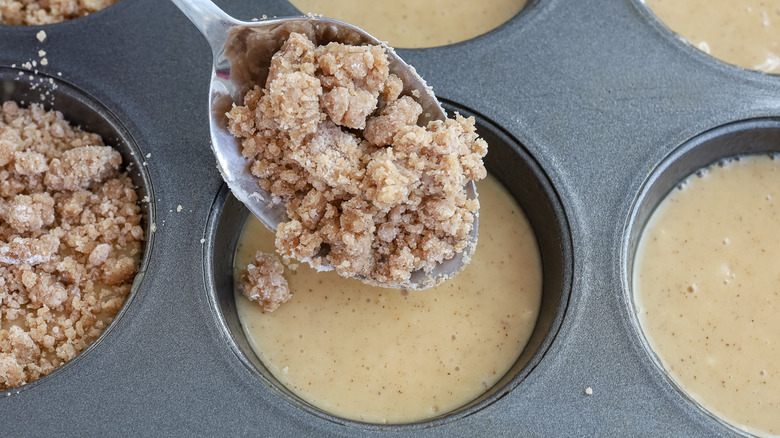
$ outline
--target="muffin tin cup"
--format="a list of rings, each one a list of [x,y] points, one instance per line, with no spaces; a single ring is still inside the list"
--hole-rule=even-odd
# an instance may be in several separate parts
[[[629,221],[623,249],[624,271],[624,281],[628,286],[626,299],[627,309],[638,341],[659,374],[685,402],[690,404],[707,417],[721,426],[726,431],[744,436],[751,436],[748,432],[737,428],[704,407],[698,402],[676,381],[672,378],[661,359],[648,342],[638,318],[633,290],[634,259],[641,236],[649,220],[661,202],[674,190],[703,169],[746,156],[765,154],[776,159],[780,151],[780,118],[765,118],[733,122],[702,133],[687,141],[669,155],[655,170],[645,183],[635,202]]]
[[[74,85],[55,77],[36,72],[0,66],[0,102],[13,101],[23,108],[27,108],[33,104],[41,105],[47,111],[60,111],[71,126],[76,126],[87,132],[99,134],[105,143],[120,152],[123,160],[122,171],[127,173],[135,186],[141,208],[144,237],[142,244],[141,261],[130,292],[123,306],[101,335],[78,355],[49,374],[25,385],[4,392],[9,396],[34,387],[51,379],[58,379],[59,373],[78,365],[82,359],[107,337],[131,305],[141,286],[150,262],[150,256],[154,243],[154,233],[150,231],[150,224],[154,222],[155,214],[154,205],[149,202],[142,202],[142,199],[152,199],[154,195],[150,177],[144,164],[143,157],[134,138],[121,121],[99,101]]]
[[[735,69],[744,74],[768,75],[769,76],[778,77],[778,73],[767,73],[763,71],[750,69],[722,60],[707,53],[697,48],[684,37],[668,27],[652,10],[644,0],[633,0],[637,8],[647,21],[660,32],[674,41],[677,46],[683,51],[688,52],[688,56],[698,61],[720,66],[719,68]]]
[[[39,71],[75,85],[129,131],[136,144],[122,154],[142,175],[135,183],[146,189],[152,203],[145,205],[145,224],[157,225],[144,250],[144,278],[101,342],[50,376],[0,396],[4,435],[116,435],[131,430],[140,435],[404,436],[655,436],[728,437],[741,435],[697,408],[674,388],[647,349],[633,315],[627,272],[635,238],[655,202],[686,172],[720,154],[682,145],[700,134],[737,121],[746,126],[766,127],[780,118],[780,77],[743,70],[715,60],[680,41],[653,18],[640,0],[591,1],[535,0],[513,19],[488,34],[452,46],[398,51],[455,110],[476,115],[487,139],[509,145],[491,149],[485,160],[489,168],[521,204],[537,236],[543,259],[545,293],[536,332],[510,373],[483,397],[444,417],[410,425],[380,426],[347,421],[325,414],[292,397],[262,373],[230,326],[231,281],[223,270],[232,268],[231,242],[221,242],[216,235],[237,237],[244,216],[225,191],[210,149],[207,109],[211,51],[198,32],[170,2],[155,0],[122,0],[104,11],[66,23],[35,27],[0,26],[0,66],[5,70],[37,57],[45,49],[50,64]],[[226,12],[240,19],[297,15],[298,11],[284,0],[216,0]],[[88,125],[79,115],[66,113],[66,118]],[[49,35],[43,43],[35,37],[41,28]],[[236,232],[217,231],[222,220]],[[727,126],[723,132],[747,131]]]
[[[449,114],[457,112],[466,117],[475,117],[477,130],[488,143],[491,152],[486,159],[487,170],[500,181],[520,205],[529,220],[539,246],[543,272],[541,308],[535,327],[527,344],[514,364],[500,380],[483,394],[462,407],[429,420],[397,425],[380,425],[348,420],[334,416],[309,404],[280,383],[264,365],[250,346],[238,316],[234,296],[234,257],[240,234],[249,212],[224,186],[215,200],[207,227],[204,269],[206,276],[206,285],[213,312],[224,337],[238,358],[260,382],[263,386],[268,387],[283,400],[300,409],[317,417],[337,424],[368,430],[391,430],[402,431],[430,428],[458,420],[487,407],[519,386],[538,364],[551,345],[558,331],[567,307],[571,284],[571,241],[568,223],[559,199],[548,178],[535,160],[509,134],[485,118],[446,100],[443,105]]]

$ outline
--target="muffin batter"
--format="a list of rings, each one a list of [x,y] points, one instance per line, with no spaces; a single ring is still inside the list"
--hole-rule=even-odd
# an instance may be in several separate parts
[[[516,203],[495,179],[489,177],[477,184],[482,206],[480,213],[480,241],[472,261],[460,274],[440,286],[422,291],[401,291],[371,287],[353,279],[344,279],[333,272],[317,273],[304,264],[286,273],[293,298],[272,313],[264,313],[258,304],[248,301],[236,287],[237,310],[246,334],[257,355],[283,384],[310,403],[335,415],[360,421],[379,423],[405,423],[438,416],[466,404],[494,385],[512,366],[527,342],[535,326],[541,299],[541,263],[533,232]],[[274,249],[273,234],[251,216],[244,229],[236,255],[236,279],[259,250],[270,252]]]
[[[776,74],[780,73],[780,0],[646,0],[647,4],[660,19],[672,30],[680,34],[702,51],[726,62],[746,68]]]
[[[735,426],[760,435],[780,434],[780,353],[780,319],[777,312],[780,302],[778,267],[780,251],[780,161],[766,156],[750,156],[708,168],[702,175],[689,177],[680,189],[674,189],[659,206],[648,223],[637,249],[634,271],[634,291],[639,319],[648,341],[673,379],[704,407]]]
[[[488,32],[496,28],[516,15],[526,4],[527,0],[498,0],[484,1],[462,0],[429,0],[425,1],[405,0],[368,1],[354,0],[291,0],[291,3],[304,13],[310,12],[341,20],[355,25],[365,30],[380,40],[388,42],[391,46],[405,48],[418,48],[440,46],[467,40]]]

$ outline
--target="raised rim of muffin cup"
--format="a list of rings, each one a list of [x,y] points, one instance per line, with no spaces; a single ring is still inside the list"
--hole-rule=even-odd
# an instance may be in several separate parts
[[[141,286],[150,263],[151,253],[154,245],[155,233],[151,231],[150,224],[155,223],[156,212],[154,202],[141,202],[144,197],[154,199],[153,187],[148,170],[143,164],[143,155],[134,137],[119,118],[109,110],[106,106],[83,90],[57,77],[0,65],[0,104],[10,100],[15,101],[21,108],[27,108],[32,104],[40,104],[46,111],[55,110],[61,112],[65,120],[73,126],[77,126],[85,131],[99,134],[105,143],[120,152],[123,161],[122,170],[128,174],[135,187],[142,216],[142,226],[144,233],[139,270],[136,274],[130,291],[122,307],[111,322],[98,337],[76,356],[48,374],[23,385],[0,391],[8,396],[27,390],[53,379],[57,379],[62,372],[71,367],[76,366],[107,337],[130,307]]]
[[[703,132],[687,140],[662,160],[646,179],[632,205],[622,241],[621,256],[622,279],[625,303],[635,343],[645,354],[655,372],[656,378],[662,381],[698,413],[720,425],[723,429],[744,436],[753,436],[750,432],[739,428],[704,407],[689,394],[670,374],[648,341],[638,317],[634,293],[634,261],[639,242],[649,220],[659,205],[670,193],[690,177],[711,166],[733,161],[746,156],[767,155],[776,159],[780,154],[780,117],[766,117],[732,122]]]
[[[573,264],[572,240],[568,220],[557,193],[548,177],[537,161],[507,132],[481,115],[448,101],[442,101],[449,114],[456,111],[467,117],[474,115],[478,134],[488,142],[490,149],[484,161],[488,170],[511,194],[523,210],[534,232],[540,252],[543,275],[540,311],[533,331],[526,345],[514,364],[500,380],[484,393],[461,407],[429,419],[407,423],[391,424],[378,424],[345,419],[329,413],[305,401],[278,381],[255,354],[246,337],[236,310],[233,273],[235,252],[244,223],[250,213],[230,192],[224,184],[216,196],[206,228],[204,251],[204,269],[208,299],[218,326],[225,340],[238,359],[259,382],[261,387],[267,387],[283,401],[319,419],[345,426],[367,430],[394,430],[399,431],[425,429],[449,423],[471,415],[489,406],[518,388],[540,363],[557,336],[566,313],[572,286]]]
[[[693,57],[698,58],[714,65],[727,67],[771,78],[780,78],[780,72],[772,73],[740,66],[707,53],[699,49],[685,37],[668,26],[652,9],[644,0],[630,0],[631,2],[645,20],[649,24],[665,37],[673,41],[679,47]]]

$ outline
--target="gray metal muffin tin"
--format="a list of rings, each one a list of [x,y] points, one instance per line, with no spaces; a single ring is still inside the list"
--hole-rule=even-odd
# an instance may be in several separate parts
[[[232,248],[245,212],[224,188],[210,150],[206,106],[211,60],[208,45],[191,24],[166,0],[124,0],[102,11],[67,23],[30,27],[0,26],[0,100],[41,101],[63,111],[70,120],[100,133],[122,151],[134,180],[151,201],[144,205],[146,224],[155,223],[156,232],[148,232],[144,263],[132,295],[116,322],[88,351],[44,379],[0,394],[0,436],[192,435],[334,436],[736,436],[740,433],[708,416],[670,382],[643,340],[635,319],[629,288],[632,254],[642,225],[660,198],[691,171],[727,156],[747,152],[780,151],[780,77],[739,69],[708,57],[678,39],[653,17],[639,0],[538,0],[498,30],[466,42],[432,49],[398,51],[453,109],[478,116],[479,128],[492,143],[487,166],[511,190],[530,218],[544,255],[545,283],[542,314],[531,343],[510,373],[482,398],[454,413],[426,422],[397,426],[376,426],[341,420],[314,409],[279,387],[251,354],[237,326],[229,289]],[[216,2],[237,19],[298,14],[285,0],[224,0]],[[48,66],[37,66],[38,72],[63,81],[57,88],[8,68],[38,58],[38,49],[47,51]],[[35,34],[44,28],[48,39],[39,43]]]

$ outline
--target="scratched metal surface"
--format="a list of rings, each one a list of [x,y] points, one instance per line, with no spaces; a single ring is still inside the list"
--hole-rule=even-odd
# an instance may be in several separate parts
[[[398,51],[453,108],[478,114],[506,140],[522,144],[522,152],[490,164],[508,185],[520,184],[513,174],[524,168],[511,157],[532,162],[559,209],[550,215],[562,228],[538,226],[537,234],[561,232],[560,274],[565,276],[551,312],[550,330],[507,391],[500,388],[492,399],[454,417],[415,425],[378,427],[334,420],[292,402],[249,369],[226,334],[211,284],[215,274],[207,271],[226,261],[218,254],[214,222],[228,201],[208,145],[207,94],[211,63],[209,47],[193,26],[166,0],[123,0],[108,9],[72,22],[39,27],[0,26],[0,67],[19,66],[45,49],[50,64],[37,70],[66,81],[96,100],[124,126],[143,158],[126,154],[126,160],[147,161],[142,173],[153,198],[146,217],[158,227],[147,251],[146,271],[124,313],[97,345],[67,366],[40,381],[0,395],[0,429],[3,436],[187,435],[356,436],[376,435],[465,436],[737,436],[735,432],[708,417],[671,386],[645,350],[631,314],[627,276],[636,205],[643,204],[643,187],[687,140],[719,126],[748,119],[780,117],[780,77],[743,70],[709,58],[678,40],[652,17],[638,0],[539,0],[498,30],[463,43],[432,49]],[[223,0],[216,3],[238,19],[299,13],[283,0]],[[34,35],[42,28],[49,36],[41,44]],[[775,133],[766,147],[780,149]]]

